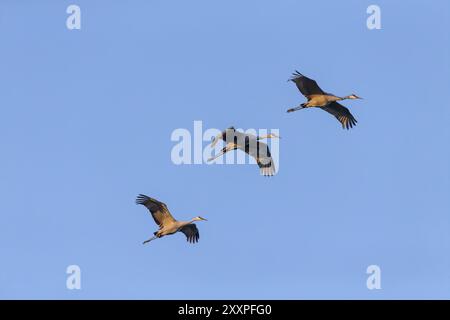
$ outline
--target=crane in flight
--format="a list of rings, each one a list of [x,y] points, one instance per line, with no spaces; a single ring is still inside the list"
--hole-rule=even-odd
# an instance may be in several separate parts
[[[262,139],[273,138],[280,138],[279,136],[273,133],[261,136],[257,136],[237,131],[234,127],[230,127],[219,134],[214,138],[211,144],[211,149],[215,146],[219,140],[223,140],[226,144],[218,154],[208,159],[208,161],[212,161],[223,155],[227,152],[238,149],[243,151],[255,159],[260,169],[260,174],[264,176],[272,176],[276,174],[274,162],[271,155],[270,150],[267,144],[261,141]]]
[[[344,129],[349,129],[356,125],[357,121],[346,107],[337,102],[348,99],[363,99],[354,94],[343,97],[339,97],[330,93],[324,92],[318,85],[316,81],[309,78],[296,71],[288,81],[291,81],[295,83],[299,91],[307,98],[307,102],[303,103],[296,107],[287,110],[288,113],[307,108],[313,107],[317,107],[335,116]]]
[[[136,204],[144,205],[150,212],[155,222],[159,226],[159,230],[155,232],[153,237],[143,242],[145,244],[155,239],[178,232],[184,233],[188,242],[193,243],[198,242],[199,236],[199,232],[196,225],[192,222],[199,221],[208,221],[200,216],[195,217],[189,221],[177,221],[172,215],[165,204],[157,200],[142,194],[139,194],[136,199]]]

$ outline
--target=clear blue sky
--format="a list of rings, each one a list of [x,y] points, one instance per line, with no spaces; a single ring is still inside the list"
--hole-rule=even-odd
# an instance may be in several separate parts
[[[7,1],[0,3],[0,254],[0,298],[160,298],[196,299],[233,298],[295,299],[300,298],[450,298],[450,113],[448,93],[450,82],[450,3],[446,1],[268,1],[135,1],[131,4],[106,1]],[[280,128],[280,173],[272,178],[261,177],[254,166],[175,166],[170,159],[172,131],[177,128],[192,128],[194,120],[202,120],[206,128]],[[359,122],[353,130],[343,131],[335,119],[318,109],[286,114],[286,109],[305,101],[292,83],[285,82],[295,68],[316,79],[324,89],[342,96],[354,92],[366,100],[345,102]],[[197,245],[188,244],[181,233],[145,245],[140,244],[157,229],[144,207],[133,204],[137,193],[144,193],[166,202],[176,218],[187,219],[200,214],[210,221],[198,224],[202,238]],[[69,31],[66,27],[66,7],[73,2],[82,8],[82,30]],[[82,268],[82,290],[66,290],[66,266],[77,263]],[[382,9],[382,30],[366,29],[366,7],[377,3]],[[373,263],[382,267],[381,291],[366,289],[366,268]]]

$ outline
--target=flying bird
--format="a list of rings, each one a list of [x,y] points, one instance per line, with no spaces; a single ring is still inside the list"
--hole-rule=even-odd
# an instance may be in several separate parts
[[[189,221],[178,221],[173,217],[165,204],[157,200],[141,194],[136,197],[136,204],[144,205],[150,212],[156,224],[159,226],[159,230],[155,232],[153,237],[143,242],[145,244],[155,239],[178,232],[184,233],[188,242],[193,243],[198,242],[199,236],[199,232],[196,225],[192,222],[197,221],[208,221],[200,216],[195,217]]]
[[[227,152],[238,149],[243,151],[255,159],[260,169],[260,174],[266,176],[272,176],[276,173],[274,162],[271,156],[270,150],[267,144],[261,141],[262,139],[273,138],[280,138],[279,136],[273,133],[261,136],[257,136],[240,132],[233,127],[230,127],[219,134],[214,138],[211,144],[211,149],[215,146],[219,140],[223,140],[227,145],[216,155],[208,159],[208,161],[212,161],[223,155]]]
[[[348,99],[363,99],[354,94],[343,97],[339,97],[329,93],[324,92],[318,85],[316,81],[309,78],[296,71],[293,75],[291,79],[287,80],[294,82],[301,93],[306,97],[308,101],[286,111],[288,112],[292,112],[306,108],[317,107],[335,116],[344,129],[349,129],[356,125],[357,121],[346,107],[337,102]]]

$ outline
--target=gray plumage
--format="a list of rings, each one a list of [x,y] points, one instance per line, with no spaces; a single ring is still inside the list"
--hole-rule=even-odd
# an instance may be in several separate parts
[[[279,138],[278,136],[272,133],[264,136],[257,136],[237,131],[234,127],[230,127],[215,137],[211,144],[212,149],[217,144],[218,140],[223,140],[226,145],[218,154],[207,160],[211,161],[223,155],[227,152],[238,149],[246,153],[255,159],[260,169],[261,175],[268,176],[272,176],[276,173],[274,161],[271,156],[270,150],[267,144],[261,141],[262,139],[269,138]]]

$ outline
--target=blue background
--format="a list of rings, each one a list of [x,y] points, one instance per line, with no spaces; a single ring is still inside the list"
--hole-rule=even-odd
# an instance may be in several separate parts
[[[193,299],[235,298],[276,299],[327,298],[386,299],[395,298],[450,298],[450,171],[448,90],[450,82],[450,2],[446,1],[234,1],[56,1],[7,1],[0,3],[0,150],[0,298],[50,298],[67,299],[116,298]],[[172,130],[179,128],[193,129],[193,120],[202,120],[205,128],[280,128],[280,173],[272,178],[261,177],[255,165],[174,165],[170,160]],[[355,129],[344,131],[333,117],[319,110],[305,110],[287,115],[286,109],[305,101],[292,83],[285,82],[295,68],[318,81],[323,89],[342,96],[354,92],[366,100],[345,102],[359,122]],[[166,203],[176,218],[186,220],[199,214],[210,221],[197,223],[202,237],[197,245],[188,244],[181,233],[145,245],[140,244],[157,229],[144,207],[133,204],[137,193],[146,193]],[[82,290],[66,289],[66,268],[73,263],[82,269]],[[74,2],[81,7],[81,30],[66,29],[66,7]],[[381,7],[382,30],[366,29],[367,7],[374,3]],[[381,290],[366,289],[366,267],[372,264],[381,266]]]

